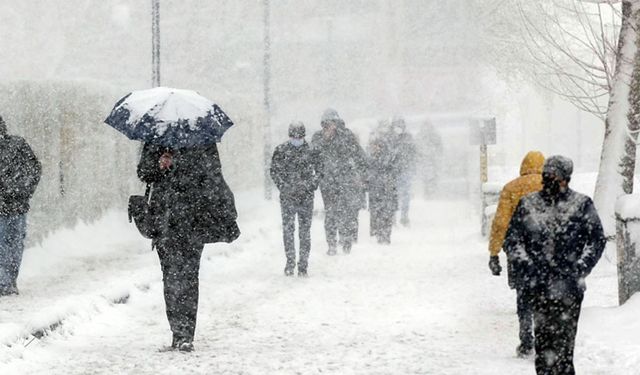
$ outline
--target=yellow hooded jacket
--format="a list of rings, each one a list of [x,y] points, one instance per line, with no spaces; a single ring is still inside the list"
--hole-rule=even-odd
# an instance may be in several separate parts
[[[489,245],[489,251],[491,256],[498,255],[502,247],[509,223],[517,205],[522,197],[531,193],[542,190],[542,171],[545,158],[542,153],[538,151],[530,151],[523,159],[520,170],[520,177],[516,178],[505,185],[501,193],[496,213],[492,224]]]

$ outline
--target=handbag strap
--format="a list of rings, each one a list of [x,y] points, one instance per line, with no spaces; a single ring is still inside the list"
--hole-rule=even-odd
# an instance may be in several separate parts
[[[146,185],[145,194],[145,200],[148,204],[149,203],[151,194],[152,186],[154,184],[150,183]]]

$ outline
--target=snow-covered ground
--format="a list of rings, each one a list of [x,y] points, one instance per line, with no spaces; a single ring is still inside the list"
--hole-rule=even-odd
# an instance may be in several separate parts
[[[479,233],[479,216],[469,201],[414,201],[411,228],[395,228],[392,246],[379,246],[368,237],[368,214],[361,214],[360,240],[350,255],[326,256],[321,217],[315,217],[309,279],[283,277],[284,260],[277,202],[263,202],[257,193],[237,196],[242,237],[233,244],[208,246],[203,256],[198,324],[194,353],[161,352],[171,338],[164,311],[159,263],[148,242],[139,237],[122,212],[112,212],[96,223],[54,233],[40,245],[27,250],[19,283],[21,295],[0,299],[0,374],[474,374],[516,375],[535,373],[532,359],[516,359],[517,327],[514,293],[506,286],[506,276],[492,277],[488,269],[486,243]],[[589,286],[580,323],[576,351],[576,368],[581,375],[637,375],[640,370],[640,298],[633,298],[625,307],[617,307],[615,252],[611,247],[588,280]]]

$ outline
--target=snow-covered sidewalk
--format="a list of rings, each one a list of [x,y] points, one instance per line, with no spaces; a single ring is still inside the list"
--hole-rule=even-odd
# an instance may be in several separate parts
[[[412,228],[396,228],[391,246],[378,246],[368,236],[368,215],[361,214],[360,240],[350,255],[326,256],[321,218],[314,219],[309,279],[287,278],[282,275],[284,265],[278,204],[249,195],[238,197],[242,235],[234,244],[207,246],[202,260],[198,324],[194,353],[159,352],[171,339],[164,311],[160,270],[156,254],[149,251],[149,243],[138,236],[121,213],[110,213],[97,223],[54,234],[40,246],[27,250],[20,282],[21,296],[0,299],[0,356],[0,374],[386,374],[534,374],[533,361],[516,358],[517,330],[514,293],[506,287],[506,277],[492,277],[487,267],[486,241],[479,236],[478,216],[467,201],[414,202]],[[579,374],[633,375],[640,369],[640,325],[637,321],[640,299],[634,298],[624,308],[616,308],[615,259],[603,259],[590,279],[576,349],[576,364]],[[43,339],[33,339],[29,334],[59,322]],[[608,250],[607,257],[615,256],[612,248]]]

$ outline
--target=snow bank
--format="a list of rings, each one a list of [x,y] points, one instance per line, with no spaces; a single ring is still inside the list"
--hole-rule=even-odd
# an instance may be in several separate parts
[[[640,352],[640,322],[637,318],[640,314],[640,295],[636,294],[625,304],[619,307],[592,307],[584,309],[581,317],[576,348],[576,356],[578,360],[577,369],[578,373],[632,375],[637,374],[640,367],[640,356],[636,353]]]
[[[632,219],[636,219],[640,218],[640,194],[632,194],[628,195],[624,195],[618,198],[616,202],[615,209],[615,213],[623,219],[625,220]]]
[[[47,335],[65,325],[69,319],[84,318],[103,311],[114,304],[125,302],[133,289],[158,278],[154,273],[122,277],[143,263],[135,263],[123,268],[122,263],[138,258],[148,261],[150,256],[155,256],[150,250],[150,241],[143,239],[126,220],[125,212],[109,211],[100,219],[91,224],[80,222],[75,227],[58,230],[45,237],[38,245],[28,248],[25,252],[18,284],[21,295],[3,298],[0,310],[0,344],[24,346],[33,338]]]

